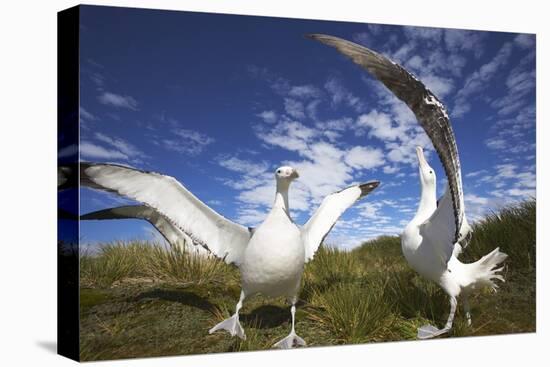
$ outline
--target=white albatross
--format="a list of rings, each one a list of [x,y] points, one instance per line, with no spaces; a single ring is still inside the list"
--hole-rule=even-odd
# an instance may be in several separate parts
[[[457,146],[448,115],[444,106],[439,100],[424,84],[402,67],[384,56],[357,44],[333,36],[314,34],[309,37],[335,48],[382,82],[394,95],[407,104],[430,139],[443,165],[448,181],[447,189],[442,199],[437,203],[435,174],[424,158],[422,150],[417,148],[422,193],[418,210],[414,218],[406,227],[401,237],[403,254],[410,265],[421,275],[439,284],[450,297],[451,310],[445,326],[442,330],[428,324],[418,329],[418,338],[425,339],[443,334],[451,329],[459,294],[464,293],[464,303],[467,319],[471,324],[467,297],[468,293],[482,286],[497,287],[493,280],[505,281],[502,276],[497,274],[502,268],[496,267],[508,257],[497,248],[473,264],[465,264],[459,261],[457,257],[462,250],[460,244],[470,233],[471,229],[465,218],[460,164]]]
[[[263,223],[253,230],[228,220],[204,204],[174,178],[156,173],[142,171],[127,167],[110,164],[81,163],[80,178],[82,185],[119,194],[143,203],[154,209],[192,239],[193,243],[205,248],[214,255],[240,268],[242,290],[234,315],[211,328],[210,333],[220,330],[224,330],[245,340],[245,333],[239,321],[239,312],[246,297],[260,293],[270,297],[286,296],[291,305],[292,328],[289,335],[273,346],[280,348],[290,348],[295,345],[306,345],[305,341],[295,333],[295,309],[304,264],[312,259],[319,246],[344,211],[379,185],[378,180],[353,186],[327,196],[313,215],[303,227],[299,228],[289,216],[288,190],[292,181],[298,177],[297,171],[290,167],[281,167],[276,170],[276,192],[274,204]]]
[[[461,244],[453,242],[454,226],[454,220],[448,186],[444,196],[438,203],[436,199],[436,175],[425,159],[422,148],[417,147],[417,155],[419,163],[419,175],[421,187],[421,195],[419,205],[415,216],[406,227],[402,235],[402,251],[409,264],[421,275],[439,284],[449,296],[451,309],[446,323],[443,329],[438,329],[431,325],[425,325],[418,329],[418,338],[425,339],[437,336],[448,332],[452,327],[457,305],[457,299],[462,293],[467,323],[471,325],[471,320],[468,296],[472,291],[487,286],[496,291],[497,286],[493,280],[505,280],[498,272],[503,269],[496,267],[508,257],[497,248],[476,262],[469,264],[463,263],[457,258],[462,250]]]

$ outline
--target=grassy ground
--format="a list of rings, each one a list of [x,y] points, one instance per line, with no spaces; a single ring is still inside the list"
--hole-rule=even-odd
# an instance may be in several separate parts
[[[215,259],[205,259],[185,253],[171,251],[161,246],[136,242],[131,244],[119,243],[104,245],[98,256],[81,255],[81,359],[90,360],[270,349],[274,343],[288,334],[290,327],[290,311],[283,299],[267,299],[259,296],[246,301],[241,312],[241,321],[248,338],[242,341],[223,332],[208,335],[208,329],[232,313],[240,292],[238,270]],[[305,339],[309,346],[316,346],[416,339],[416,328],[428,322],[443,326],[449,310],[448,299],[438,286],[422,279],[409,268],[401,254],[399,237],[381,237],[349,252],[321,247],[314,260],[306,265],[296,318],[297,333]],[[535,331],[535,201],[529,201],[491,215],[474,227],[474,237],[461,259],[466,262],[474,261],[498,246],[509,255],[504,272],[506,281],[496,294],[485,290],[471,298],[473,325],[467,327],[460,308],[452,332],[445,337],[498,334]]]

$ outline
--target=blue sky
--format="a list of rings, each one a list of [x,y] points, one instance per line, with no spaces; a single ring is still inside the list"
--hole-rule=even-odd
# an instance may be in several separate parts
[[[255,226],[262,221],[274,199],[274,170],[282,164],[296,166],[301,176],[290,190],[291,213],[296,222],[302,225],[326,195],[355,183],[376,179],[382,182],[378,190],[346,212],[328,237],[328,242],[348,249],[381,234],[398,234],[415,214],[419,193],[415,146],[423,146],[439,178],[439,194],[443,193],[444,173],[430,143],[409,109],[368,74],[333,49],[303,37],[308,33],[325,33],[352,40],[387,55],[417,75],[447,105],[457,139],[463,172],[466,212],[470,222],[507,204],[535,196],[535,35],[492,32],[223,15],[86,6],[81,9],[81,160],[121,163],[174,176],[204,202],[223,215],[243,225]],[[81,222],[81,237],[84,242],[93,243],[118,239],[155,238],[150,225],[140,220]],[[83,188],[80,213],[130,203],[125,199]]]

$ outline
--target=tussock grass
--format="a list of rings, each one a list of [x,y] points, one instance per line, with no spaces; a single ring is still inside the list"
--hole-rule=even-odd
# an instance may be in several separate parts
[[[351,252],[340,250],[336,248],[322,245],[318,250],[313,260],[306,265],[303,277],[303,285],[301,295],[301,299],[309,299],[312,293],[322,291],[339,284],[354,282],[361,278],[364,274],[363,268],[357,258]]]
[[[492,213],[473,226],[474,234],[471,242],[464,253],[464,259],[468,261],[474,261],[498,247],[510,257],[505,261],[511,270],[524,273],[534,272],[536,264],[536,202],[534,199],[514,205],[506,207],[496,213]]]
[[[121,241],[100,246],[98,254],[94,255],[84,252],[80,257],[80,273],[82,285],[103,288],[110,287],[117,283],[132,278],[145,278],[158,282],[166,282],[181,286],[192,285],[201,285],[209,283],[219,282],[223,279],[230,278],[231,269],[222,261],[213,257],[201,255],[191,250],[187,250],[177,247],[171,247],[160,244],[138,241],[127,243]]]
[[[216,258],[200,254],[194,251],[178,247],[174,248],[156,244],[150,250],[148,259],[145,261],[146,273],[155,279],[162,280],[181,285],[190,285],[188,284],[201,285],[217,282],[221,282],[223,278],[227,276],[228,268],[224,262]]]
[[[388,280],[386,284],[386,296],[388,301],[396,305],[396,310],[400,316],[406,319],[420,318],[430,320],[432,323],[438,321],[445,319],[449,310],[449,301],[447,296],[441,288],[435,283],[424,279],[409,268],[405,270],[396,272],[391,272],[387,274]]]
[[[209,336],[208,329],[233,313],[240,291],[238,270],[215,259],[205,258],[159,245],[134,241],[130,243],[115,243],[103,246],[96,255],[80,254],[81,285],[88,288],[81,288],[81,357],[86,360],[270,349],[290,331],[290,311],[284,299],[248,298],[240,314],[247,338],[244,342],[220,331]],[[350,252],[322,245],[313,260],[306,264],[296,318],[296,332],[312,346],[416,339],[417,328],[427,323],[442,327],[449,313],[449,299],[438,285],[422,278],[411,269],[402,255],[399,237],[384,236],[367,242]],[[495,294],[485,291],[470,296],[473,326],[467,326],[460,302],[452,331],[443,337],[499,334],[535,331],[536,309],[535,298],[535,234],[536,202],[532,200],[502,209],[475,224],[472,242],[460,257],[463,262],[474,262],[498,246],[509,255],[504,274],[506,281]]]
[[[309,318],[321,325],[331,330],[334,336],[334,341],[340,344],[359,343],[380,339],[384,331],[393,323],[394,317],[392,310],[392,305],[387,302],[384,292],[384,285],[379,283],[366,286],[359,283],[343,283],[325,291],[316,290],[313,294],[309,311]]]
[[[399,236],[381,236],[377,238],[366,242],[352,251],[353,257],[358,259],[362,263],[365,270],[369,272],[378,271],[400,270],[407,267],[406,262],[401,253],[401,244]]]
[[[150,248],[145,242],[136,241],[132,243],[117,242],[101,246],[97,255],[92,255],[85,252],[80,255],[80,270],[81,284],[103,288],[112,286],[116,282],[120,281],[126,278],[144,275],[144,265],[147,258],[145,254],[149,252]]]

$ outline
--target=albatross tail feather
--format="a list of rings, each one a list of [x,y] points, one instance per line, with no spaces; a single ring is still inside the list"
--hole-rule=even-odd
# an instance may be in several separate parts
[[[495,291],[499,287],[495,282],[496,280],[505,281],[504,277],[500,274],[499,274],[503,267],[498,267],[508,256],[508,255],[500,251],[498,247],[474,263],[468,264],[472,282],[468,288],[475,289],[484,287],[488,287]]]

